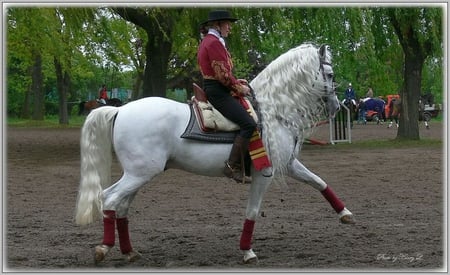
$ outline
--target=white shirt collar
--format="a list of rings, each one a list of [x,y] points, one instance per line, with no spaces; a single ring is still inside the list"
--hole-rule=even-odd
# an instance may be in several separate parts
[[[217,37],[224,47],[226,47],[225,42],[225,41],[218,31],[212,28],[210,28],[208,32],[208,34],[211,34]]]

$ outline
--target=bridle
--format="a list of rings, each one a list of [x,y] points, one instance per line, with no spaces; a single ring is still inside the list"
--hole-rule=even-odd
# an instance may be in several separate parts
[[[328,105],[329,101],[328,103],[329,98],[333,95],[333,92],[335,96],[336,94],[336,88],[334,84],[335,83],[334,78],[334,74],[333,77],[331,87],[328,87],[327,84],[326,71],[325,73],[324,66],[326,65],[331,67],[332,69],[332,64],[329,62],[325,61],[325,58],[322,56],[321,55],[319,59],[320,61],[319,67],[319,71],[322,75],[323,81],[325,83],[324,88],[324,94],[321,98],[321,99],[324,103]],[[331,88],[331,90],[328,89]],[[339,106],[338,109],[339,111]]]
[[[324,60],[325,59],[321,57],[320,59],[319,72],[321,72],[324,83],[327,81],[324,69],[324,65],[328,65],[328,66],[332,67],[332,65],[331,63]],[[328,95],[328,86],[326,85],[324,85],[324,90],[326,94],[327,95],[323,97],[329,96]],[[336,88],[332,86],[331,88],[334,90]],[[334,82],[335,81],[331,82],[334,83]]]

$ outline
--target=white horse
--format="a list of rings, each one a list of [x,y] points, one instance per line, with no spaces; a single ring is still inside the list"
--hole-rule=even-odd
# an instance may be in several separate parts
[[[86,119],[81,134],[81,177],[75,215],[75,222],[80,225],[90,224],[96,218],[103,217],[104,234],[102,244],[95,247],[95,262],[102,261],[115,242],[115,231],[117,227],[121,251],[128,261],[136,261],[141,255],[133,249],[129,239],[127,214],[131,203],[139,189],[153,178],[167,169],[176,168],[205,176],[223,176],[222,169],[231,149],[232,144],[211,143],[180,138],[186,127],[190,118],[190,110],[188,105],[163,98],[151,97],[134,101],[120,107],[104,107],[93,110]],[[321,178],[310,171],[297,159],[305,134],[325,113],[332,118],[340,106],[335,93],[331,60],[331,54],[327,46],[317,47],[311,44],[304,44],[283,54],[271,63],[250,83],[260,110],[263,143],[271,160],[273,172],[271,176],[263,175],[261,171],[252,170],[252,179],[244,223],[239,246],[244,255],[243,262],[252,262],[258,259],[251,246],[254,224],[262,202],[264,193],[274,179],[283,180],[286,175],[310,185],[321,192],[337,213],[341,223],[354,223],[353,215],[325,182]],[[117,183],[111,184],[112,145],[123,169],[123,175]],[[201,155],[197,152],[209,152]]]

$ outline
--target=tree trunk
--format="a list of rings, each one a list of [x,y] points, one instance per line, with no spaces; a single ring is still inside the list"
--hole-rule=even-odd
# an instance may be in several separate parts
[[[156,96],[166,97],[166,91],[168,64],[170,56],[172,45],[171,39],[170,39],[173,28],[174,21],[181,9],[175,9],[168,13],[156,12],[151,15],[145,9],[139,8],[113,8],[114,11],[126,20],[142,28],[146,31],[149,40],[145,46],[146,60],[144,73],[142,97]]]
[[[24,104],[22,108],[20,117],[25,119],[29,119],[31,115],[31,107],[32,103],[31,98],[32,100],[31,92],[32,94],[31,87],[31,83],[30,86],[29,84],[25,93]]]
[[[417,18],[418,13],[414,13],[414,9],[406,10],[399,10],[395,9],[388,9],[388,13],[393,27],[398,37],[404,53],[404,89],[400,90],[401,102],[401,112],[399,120],[399,128],[397,134],[397,139],[420,140],[418,121],[419,117],[419,102],[421,91],[422,68],[425,60],[431,49],[428,44],[421,41],[419,31],[414,28],[414,22]]]
[[[64,71],[60,62],[55,56],[54,59],[54,63],[57,81],[58,98],[59,110],[59,124],[69,124],[69,120],[67,104],[67,95],[69,94],[70,82],[70,75],[65,71]]]
[[[405,139],[418,140],[420,139],[419,132],[419,102],[421,91],[420,89],[421,85],[421,74],[424,60],[419,57],[406,53],[405,56],[405,61],[404,78],[405,88],[400,91],[402,110],[399,120],[399,128],[397,134],[397,139]]]
[[[163,34],[159,31],[152,31],[148,32],[149,40],[145,48],[147,59],[144,73],[143,92],[143,97],[157,96],[162,97],[166,97],[167,75],[168,63],[172,46],[171,42],[165,41]]]
[[[142,94],[143,88],[142,90],[143,80],[144,77],[142,72],[138,69],[137,73],[133,87],[132,95],[131,96],[131,100],[136,100],[143,97]]]
[[[32,78],[31,91],[34,96],[33,99],[33,105],[32,120],[44,120],[45,106],[44,94],[43,89],[43,83],[42,62],[42,58],[41,53],[37,51],[33,51],[33,58],[34,62],[31,74]]]

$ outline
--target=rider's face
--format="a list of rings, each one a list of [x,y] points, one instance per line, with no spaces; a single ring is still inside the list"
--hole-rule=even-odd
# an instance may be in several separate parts
[[[220,32],[222,37],[227,37],[231,32],[231,22],[229,21],[220,21],[219,24]]]

